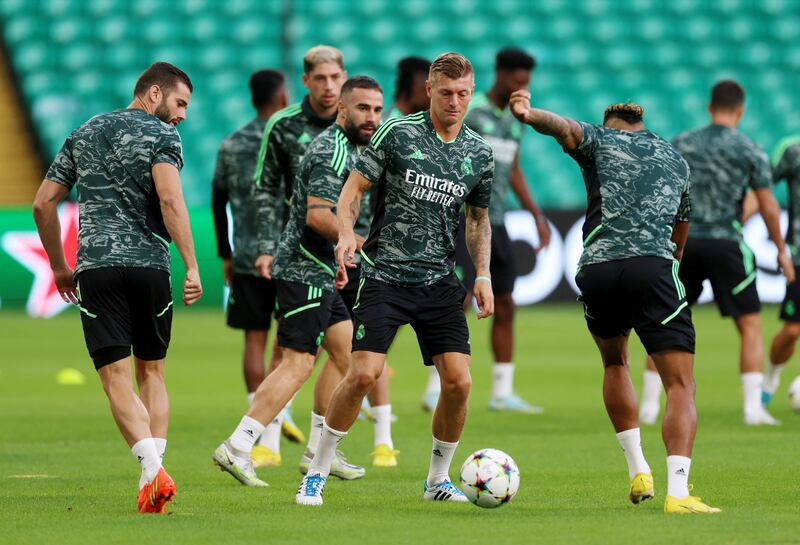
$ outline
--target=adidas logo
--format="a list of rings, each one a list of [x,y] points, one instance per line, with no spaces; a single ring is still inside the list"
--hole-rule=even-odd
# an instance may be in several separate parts
[[[679,468],[675,473],[675,475],[678,475],[685,476],[686,474],[685,470],[683,468]]]
[[[144,459],[143,456],[137,456],[137,459],[140,464],[143,460]]]
[[[422,160],[426,159],[426,157],[421,151],[417,149],[407,158],[411,159],[415,159]]]
[[[439,457],[443,457],[443,455],[439,449],[437,448],[432,451],[432,454]]]
[[[312,138],[306,133],[304,132],[298,137],[297,142],[298,143],[303,144],[311,142]]]
[[[315,428],[321,428],[319,429],[323,428],[323,423],[320,423],[315,425]]]
[[[250,429],[249,429],[242,430],[251,437],[254,437],[254,431]]]

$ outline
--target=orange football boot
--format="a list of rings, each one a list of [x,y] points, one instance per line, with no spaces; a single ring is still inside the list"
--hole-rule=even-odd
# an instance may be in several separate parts
[[[151,482],[147,483],[140,489],[138,499],[138,510],[142,513],[164,513],[166,505],[176,495],[176,487],[174,482],[162,466],[159,470],[155,478]]]

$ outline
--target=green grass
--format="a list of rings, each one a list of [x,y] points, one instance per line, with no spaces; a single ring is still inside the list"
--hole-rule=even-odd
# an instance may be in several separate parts
[[[474,386],[466,429],[454,462],[453,476],[467,454],[483,446],[504,449],[516,459],[523,477],[519,494],[507,507],[487,511],[468,505],[427,504],[420,501],[430,445],[430,418],[418,408],[427,373],[420,362],[411,330],[401,332],[390,355],[394,409],[400,418],[394,429],[395,444],[402,452],[397,469],[372,470],[359,482],[330,482],[323,509],[304,509],[293,505],[301,446],[283,443],[284,467],[260,472],[273,485],[268,489],[247,489],[211,466],[211,452],[232,431],[246,407],[240,368],[241,335],[224,327],[221,312],[177,309],[168,368],[172,418],[166,464],[179,489],[169,517],[137,515],[134,502],[139,468],[116,429],[85,350],[77,312],[48,321],[32,320],[12,311],[0,314],[3,339],[0,361],[0,543],[316,543],[621,543],[798,543],[797,476],[800,472],[797,442],[800,419],[788,410],[784,389],[796,371],[790,368],[774,406],[774,414],[785,422],[782,427],[749,429],[742,425],[737,341],[732,322],[720,320],[712,307],[694,312],[699,335],[696,370],[699,426],[691,477],[696,492],[725,511],[716,517],[667,517],[661,512],[665,488],[665,455],[658,428],[643,429],[644,449],[656,476],[657,500],[636,507],[627,502],[627,468],[600,400],[601,367],[577,306],[535,306],[518,312],[517,389],[528,399],[546,406],[545,416],[493,415],[485,409],[489,391],[488,323],[472,322]],[[372,444],[372,426],[357,422],[343,446],[352,461],[367,465]],[[83,386],[59,386],[54,374],[66,366],[82,370],[88,379]],[[296,420],[306,431],[312,391],[307,385],[294,402]],[[634,383],[641,384],[642,351],[637,341],[632,342]],[[763,314],[767,342],[779,325],[771,306]],[[47,475],[39,478],[19,478],[14,475]]]

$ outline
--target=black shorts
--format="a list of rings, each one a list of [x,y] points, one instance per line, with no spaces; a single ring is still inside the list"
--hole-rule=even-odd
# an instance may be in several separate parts
[[[364,279],[354,311],[353,351],[366,351],[386,354],[400,325],[410,324],[415,331],[425,365],[433,365],[433,357],[448,352],[470,354],[469,332],[462,304],[467,292],[453,273],[429,286],[419,287],[403,287],[368,278]]]
[[[316,355],[327,329],[334,324],[351,319],[347,308],[337,290],[326,290],[306,284],[291,281],[276,279],[275,284],[277,299],[278,345],[284,347]]]
[[[512,243],[504,225],[492,225],[490,273],[492,280],[492,287],[494,295],[505,294],[512,294],[516,277],[516,268]],[[468,251],[465,240],[465,220],[462,214],[457,234],[455,258],[457,276],[468,291],[472,291],[476,275],[473,263]]]
[[[275,307],[275,291],[274,282],[265,278],[249,275],[233,275],[228,302],[227,317],[227,325],[235,329],[252,330],[269,330],[271,317]]]
[[[800,322],[800,280],[795,280],[795,281],[787,285],[784,299],[781,305],[780,319],[787,322],[791,322],[795,323]],[[795,264],[796,269],[800,269],[800,265]]]
[[[685,247],[679,273],[686,288],[687,299],[690,304],[695,304],[702,291],[702,282],[709,278],[716,303],[722,316],[730,316],[735,318],[742,315],[760,311],[760,303],[756,285],[757,272],[754,254],[746,244],[727,240],[700,238],[689,238]]]
[[[360,284],[362,279],[361,274],[361,267],[357,266],[356,268],[347,270],[348,278],[348,284],[339,291],[343,301],[350,314],[351,319],[353,319],[354,315],[352,310],[355,305],[357,298]]]
[[[158,269],[134,267],[108,267],[83,271],[77,277],[80,301],[81,318],[86,344],[96,369],[130,356],[132,350],[135,357],[150,361],[163,359],[166,355],[171,336],[172,310],[171,278],[169,273]]]
[[[649,355],[671,348],[678,348],[694,353],[695,347],[695,333],[685,292],[677,274],[678,262],[658,257],[636,257],[585,266],[577,273],[576,282],[581,291],[579,300],[583,301],[588,328],[593,335],[605,339],[628,335],[631,328],[635,330]]]

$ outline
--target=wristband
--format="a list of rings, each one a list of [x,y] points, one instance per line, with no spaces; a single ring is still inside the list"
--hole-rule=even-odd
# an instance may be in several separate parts
[[[491,278],[488,276],[478,276],[475,278],[475,282],[482,280],[486,281],[491,282]]]

